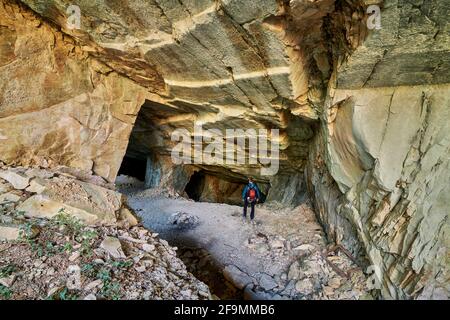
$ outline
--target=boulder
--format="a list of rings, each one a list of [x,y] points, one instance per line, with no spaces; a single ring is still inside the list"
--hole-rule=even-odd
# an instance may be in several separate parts
[[[155,246],[154,245],[145,243],[145,244],[142,245],[142,249],[146,252],[150,253],[154,251],[155,250]]]
[[[292,263],[289,269],[288,275],[288,279],[291,280],[295,280],[299,278],[301,273],[300,266],[300,265],[298,261],[294,261],[296,262]]]
[[[199,223],[199,217],[188,213],[179,211],[171,215],[168,220],[168,223],[175,226],[180,229],[191,229],[198,225]]]
[[[2,285],[8,288],[10,288],[14,282],[16,278],[16,275],[11,275],[6,277],[0,278],[0,285]]]
[[[8,203],[11,202],[15,203],[19,201],[21,198],[21,197],[14,193],[10,192],[3,194],[0,195],[0,204]]]
[[[102,242],[99,247],[104,250],[107,253],[114,258],[119,259],[126,258],[126,257],[123,251],[122,246],[118,238],[112,237],[106,237]]]
[[[263,274],[259,280],[259,284],[264,290],[269,291],[277,287],[278,285],[274,278],[266,274]]]
[[[28,187],[30,178],[26,176],[12,171],[4,170],[0,170],[0,178],[1,178],[7,181],[16,189],[22,190]]]
[[[46,188],[46,183],[44,179],[40,178],[35,178],[30,181],[30,185],[25,190],[29,192],[34,193],[41,194]]]
[[[80,290],[81,288],[81,270],[79,266],[77,265],[70,265],[67,269],[68,279],[67,277],[66,285],[67,289],[72,290]]]
[[[238,288],[238,289],[242,289],[247,285],[251,283],[253,283],[253,278],[252,278],[248,275],[240,270],[240,269],[233,265],[229,265],[224,268],[223,273],[224,277],[229,281],[234,284],[234,286]]]
[[[122,195],[115,191],[90,183],[85,182],[71,178],[61,177],[51,179],[51,182],[46,187],[46,191],[41,194],[55,201],[64,203],[69,206],[85,211],[97,217],[98,220],[104,223],[116,223],[116,212],[122,207]]]
[[[0,224],[0,241],[7,241],[18,240],[20,237],[20,228],[16,226],[1,226]]]
[[[124,207],[120,209],[119,214],[119,224],[120,224],[127,227],[131,227],[135,226],[139,224],[139,219],[127,208]]]
[[[269,242],[271,248],[274,249],[283,249],[284,247],[284,241],[280,239],[275,239],[271,241],[270,240],[270,244]]]
[[[26,217],[46,218],[50,219],[62,212],[69,215],[76,217],[86,224],[90,225],[97,224],[113,224],[116,222],[116,218],[114,214],[109,214],[106,212],[101,215],[97,215],[94,213],[68,205],[62,202],[53,200],[46,196],[41,194],[42,195],[35,195],[29,198],[18,206],[17,210],[24,212]]]
[[[2,182],[0,179],[0,194],[2,194],[8,192],[12,190],[12,187],[6,182]]]
[[[307,253],[307,252],[311,252],[313,251],[315,247],[313,245],[309,244],[303,244],[301,245],[300,245],[294,248],[293,250]]]
[[[311,294],[314,288],[314,286],[312,282],[309,278],[304,278],[306,279],[299,280],[295,285],[295,287],[296,291],[304,295]]]
[[[101,285],[102,284],[102,280],[98,279],[99,280],[95,280],[89,283],[84,287],[84,291],[89,291]]]

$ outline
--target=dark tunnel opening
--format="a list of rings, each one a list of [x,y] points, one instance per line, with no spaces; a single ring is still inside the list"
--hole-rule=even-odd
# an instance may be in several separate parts
[[[242,205],[242,194],[247,182],[243,179],[224,178],[224,177],[202,169],[194,172],[186,185],[184,190],[188,198],[197,202],[201,202],[224,203],[234,205]],[[269,187],[267,184],[258,184],[261,194],[261,198],[259,199],[259,203],[264,203]]]
[[[192,175],[190,179],[185,188],[185,191],[189,198],[197,202],[200,201],[201,196],[204,188],[205,179],[205,175],[203,171],[197,171]]]
[[[119,170],[118,175],[125,175],[134,177],[141,181],[145,181],[146,171],[146,160],[125,156],[122,162],[121,166]]]

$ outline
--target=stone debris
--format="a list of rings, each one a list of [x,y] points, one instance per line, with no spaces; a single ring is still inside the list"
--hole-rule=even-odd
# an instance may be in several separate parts
[[[0,204],[11,203],[16,203],[22,198],[18,195],[14,193],[10,192],[9,193],[5,193],[0,195]]]
[[[0,285],[2,285],[8,288],[10,288],[14,282],[16,278],[16,275],[11,275],[6,277],[0,278]]]
[[[278,284],[274,279],[274,278],[266,274],[264,274],[259,280],[259,285],[263,290],[268,291],[269,291],[277,287],[278,285]]]
[[[240,269],[233,265],[229,265],[224,268],[223,273],[224,277],[229,281],[233,283],[238,289],[242,289],[248,285],[248,284],[253,283],[253,279],[249,275],[242,271]]]
[[[15,168],[13,173],[35,180],[39,172],[39,179],[45,180],[46,190],[15,189],[9,181],[0,177],[1,191],[16,193],[20,200],[13,203],[0,203],[0,286],[5,294],[0,294],[0,299],[55,299],[60,300],[79,299],[87,300],[110,299],[210,299],[211,295],[208,287],[189,273],[181,260],[177,258],[176,249],[153,233],[140,226],[130,210],[122,211],[114,192],[105,191],[99,186],[84,185],[83,189],[95,201],[100,203],[112,195],[112,210],[118,223],[114,224],[104,223],[103,216],[94,223],[88,225],[69,210],[57,210],[57,214],[45,215],[34,215],[23,212],[23,203],[33,197],[48,195],[56,202],[60,202],[62,208],[68,203],[73,206],[83,203],[78,194],[69,199],[70,191],[63,199],[47,190],[57,178],[60,189],[62,180],[66,186],[80,186],[80,181],[57,172],[48,173],[45,169],[28,170],[21,168]],[[78,209],[95,214],[95,203]],[[11,180],[18,177],[14,175],[2,174]],[[99,196],[98,192],[105,192],[106,197]]]
[[[126,207],[121,194],[113,190],[72,178],[65,172],[66,168],[62,167],[53,170],[38,168],[13,168],[4,167],[0,172],[0,209],[8,207],[9,211],[22,212],[25,217],[32,218],[53,218],[63,211],[81,220],[86,224],[96,225],[101,224],[114,224],[119,223],[122,227],[129,228],[139,224],[138,218]],[[84,180],[95,180],[94,176],[83,175]]]
[[[79,266],[77,265],[70,265],[67,270],[68,277],[67,280],[66,285],[67,289],[72,290],[80,290],[81,288],[81,270]]]
[[[169,219],[168,218],[168,223],[175,226],[180,229],[191,229],[198,225],[199,221],[199,219],[197,216],[184,212],[179,211],[171,215]]]
[[[30,183],[29,187],[26,188],[26,191],[33,193],[40,194],[44,192],[46,188],[46,183],[44,179],[37,177],[30,181]]]
[[[15,240],[19,239],[20,233],[20,231],[19,227],[5,226],[0,225],[0,241],[3,240]]]
[[[106,253],[110,255],[112,257],[118,259],[122,258],[126,258],[125,254],[124,254],[120,241],[116,238],[107,236],[100,245],[100,249],[101,248],[106,251]]]
[[[325,256],[320,250],[324,250],[324,246],[320,244],[319,237],[311,237],[317,240],[314,244],[308,243],[299,244],[296,236],[285,239],[277,235],[265,234],[258,231],[248,239],[247,247],[256,251],[263,256],[273,259],[274,263],[291,259],[291,263],[282,275],[274,275],[264,274],[258,277],[254,287],[246,289],[244,296],[253,299],[362,299],[371,297],[369,293],[370,289],[367,284],[366,277],[360,268],[347,256],[341,252],[332,252]],[[336,272],[329,262],[342,271],[343,275]],[[291,250],[287,248],[294,246]]]
[[[5,180],[12,185],[14,189],[22,190],[28,187],[30,178],[23,174],[19,173],[9,170],[0,170],[0,178],[4,179]]]
[[[139,224],[139,219],[127,208],[121,208],[119,212],[119,224],[121,224],[126,227],[133,227]]]

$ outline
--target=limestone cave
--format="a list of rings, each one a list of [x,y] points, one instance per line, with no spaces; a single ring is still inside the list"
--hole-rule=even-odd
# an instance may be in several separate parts
[[[450,123],[450,0],[201,0],[197,1],[135,0],[124,1],[0,0],[0,300],[82,299],[86,300],[223,299],[269,300],[447,300],[449,295]],[[242,190],[258,188],[254,200]]]

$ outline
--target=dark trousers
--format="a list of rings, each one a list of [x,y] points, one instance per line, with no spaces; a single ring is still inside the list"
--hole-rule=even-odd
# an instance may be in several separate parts
[[[249,203],[251,207],[251,210],[250,217],[252,221],[254,219],[255,211],[255,207],[256,201],[248,202],[248,200],[246,199],[244,199],[244,206],[243,211],[243,215],[246,219],[247,213],[247,207]]]

